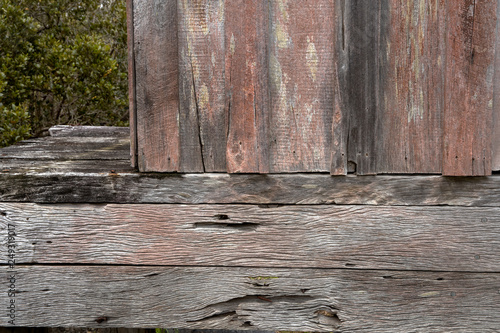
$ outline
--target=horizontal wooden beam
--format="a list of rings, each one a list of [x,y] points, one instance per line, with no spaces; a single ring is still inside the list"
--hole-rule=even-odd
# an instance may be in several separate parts
[[[29,203],[0,204],[0,225],[6,235],[9,230],[15,231],[16,263],[65,264],[180,265],[317,268],[343,268],[454,271],[500,272],[500,208],[436,207],[302,206],[210,205],[73,205],[41,205]],[[9,242],[6,237],[0,249],[7,254]],[[6,264],[9,258],[5,255],[0,262]]]
[[[77,164],[45,161],[38,163],[14,160],[0,160],[0,201],[19,202],[58,203],[173,203],[196,204],[206,203],[293,204],[381,205],[428,205],[483,206],[500,207],[500,176],[480,177],[400,176],[362,176],[332,177],[325,174],[264,175],[190,174],[142,174],[131,172],[128,163],[109,161],[100,161],[96,163],[89,161]]]
[[[490,332],[500,327],[500,274],[487,274],[381,271],[223,268],[72,266],[17,266],[15,272],[3,272],[2,280],[15,279],[15,325],[22,326],[138,327],[172,327],[202,329],[225,329],[356,332],[441,332],[445,331],[464,332]],[[6,283],[1,297],[4,305],[10,304],[7,291],[8,287]],[[8,327],[7,307],[0,318],[0,325]]]

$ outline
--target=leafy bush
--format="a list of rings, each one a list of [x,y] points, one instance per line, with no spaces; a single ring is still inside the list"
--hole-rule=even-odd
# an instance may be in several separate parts
[[[0,108],[2,115],[0,119],[1,139],[0,146],[32,135],[36,135],[56,124],[85,125],[108,125],[127,126],[128,117],[127,74],[126,19],[125,0],[0,0]]]

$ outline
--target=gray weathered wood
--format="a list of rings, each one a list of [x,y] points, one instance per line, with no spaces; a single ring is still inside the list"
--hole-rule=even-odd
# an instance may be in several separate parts
[[[224,44],[225,36],[224,32],[225,0],[199,0],[195,1],[181,0],[176,0],[178,4],[179,61],[180,105],[179,121],[180,130],[179,134],[180,146],[180,170],[184,172],[226,172],[227,112],[225,105],[225,49]]]
[[[341,136],[346,142],[346,159],[357,165],[357,173],[361,175],[377,173],[376,147],[377,139],[380,133],[377,127],[377,120],[380,115],[379,108],[379,88],[380,84],[378,54],[383,54],[385,49],[379,50],[379,41],[381,21],[381,14],[380,1],[368,1],[356,0],[350,1],[340,0],[337,8],[342,11],[337,17],[337,30],[343,32],[337,34],[336,53],[338,83],[336,87],[339,91],[336,96],[340,100],[336,102],[344,117],[341,127],[347,132]],[[336,169],[334,165],[332,169]]]
[[[109,164],[102,164],[102,168],[85,171],[74,167],[48,172],[46,168],[28,167],[21,172],[16,171],[10,160],[6,169],[0,159],[0,200],[47,203],[54,202],[135,203],[183,203],[187,204],[210,203],[295,204],[380,205],[441,205],[464,206],[500,206],[500,176],[477,178],[461,178],[453,179],[437,176],[381,176],[359,177],[331,177],[327,175],[276,175],[272,176],[211,174],[199,175],[121,173],[120,165],[127,169],[125,159],[118,162],[115,169],[109,168]]]
[[[126,137],[118,136],[80,137],[76,136],[52,137],[46,137],[22,141],[13,146],[5,147],[0,150],[0,159],[26,159],[39,161],[42,160],[110,160],[129,159],[130,153],[130,140],[127,135]]]
[[[136,126],[137,130],[138,166],[141,171],[151,171],[174,172],[179,170],[179,125],[178,121],[179,111],[179,86],[178,77],[179,69],[177,23],[177,0],[134,0],[134,48],[136,91],[135,101],[137,110]]]
[[[128,138],[130,134],[130,130],[129,127],[98,126],[76,126],[60,125],[56,125],[49,129],[50,136],[55,137],[109,137],[124,138]]]
[[[290,269],[144,267],[78,266],[17,266],[16,286],[20,292],[16,296],[16,324],[27,326],[139,327],[178,327],[198,329],[253,329],[343,332],[496,332],[500,327],[500,274],[338,270]],[[0,316],[0,325],[7,325],[7,316]],[[6,281],[9,273],[2,272]],[[8,301],[4,293],[4,305]]]
[[[500,208],[439,207],[299,206],[263,207],[248,205],[42,205],[29,203],[0,203],[1,228],[6,232],[8,224],[16,226],[16,262],[52,264],[58,263],[168,265],[236,266],[265,267],[303,267],[340,268],[432,270],[490,272],[500,271]],[[6,243],[0,249],[7,254]],[[8,257],[3,257],[0,262],[6,263]]]

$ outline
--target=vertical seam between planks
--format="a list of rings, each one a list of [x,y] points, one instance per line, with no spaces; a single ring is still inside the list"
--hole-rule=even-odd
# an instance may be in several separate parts
[[[136,69],[135,46],[135,36],[134,32],[135,28],[134,13],[134,0],[127,0],[128,9],[127,14],[131,16],[128,20],[129,47],[129,51],[128,53],[130,65],[129,81],[131,81],[131,86],[129,90],[129,122],[131,137],[131,167],[138,168],[138,144],[137,121],[137,108]],[[131,100],[134,103],[130,103]]]

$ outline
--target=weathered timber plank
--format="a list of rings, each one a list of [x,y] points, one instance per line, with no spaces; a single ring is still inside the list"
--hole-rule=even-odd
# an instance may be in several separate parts
[[[0,149],[0,161],[6,159],[25,159],[34,161],[49,160],[112,160],[129,159],[130,153],[130,139],[126,136],[93,137],[66,136],[62,137],[47,137],[21,141],[15,145]]]
[[[472,0],[447,1],[447,32],[446,81],[445,96],[443,175],[464,176],[490,175],[492,170],[491,157],[493,91],[494,61],[495,40],[496,22],[497,0],[476,1]]]
[[[130,134],[130,130],[129,127],[98,126],[75,126],[61,125],[57,125],[50,128],[49,131],[51,137],[105,137],[124,138],[128,138]],[[65,139],[59,139],[62,141]]]
[[[185,265],[224,266],[330,268],[354,267],[365,269],[390,269],[500,272],[500,208],[438,207],[297,206],[265,207],[242,205],[41,205],[28,203],[0,203],[1,230],[7,235],[7,225],[15,226],[16,235],[16,263],[65,264],[83,263],[90,264]],[[6,237],[1,248],[7,253]],[[7,263],[6,256],[0,262]]]
[[[441,205],[464,206],[500,206],[500,176],[473,178],[462,177],[454,179],[436,176],[377,176],[355,177],[331,177],[327,175],[234,175],[216,174],[194,175],[121,173],[118,165],[115,173],[111,173],[109,168],[79,172],[68,171],[48,172],[40,170],[17,172],[0,168],[0,180],[2,184],[0,188],[0,201],[11,201],[50,203],[64,202],[71,203],[85,202],[102,203],[184,203],[189,204],[212,203],[293,204],[381,205]]]
[[[129,104],[129,120],[130,130],[129,132],[131,144],[130,149],[131,161],[131,166],[136,167],[138,166],[137,153],[138,153],[137,140],[137,119],[136,96],[136,76],[134,43],[134,0],[126,0],[127,20],[127,37],[128,59],[128,82]],[[53,137],[52,131],[51,134]]]
[[[133,173],[137,170],[130,165],[130,160],[126,159],[120,160],[41,160],[19,159],[0,159],[0,172],[7,174],[42,175],[40,174],[62,175],[66,173],[67,175],[76,173],[81,175],[85,174],[114,173]]]
[[[225,0],[202,0],[196,1],[178,0],[179,34],[180,115],[179,119],[181,155],[180,170],[184,172],[226,172],[227,112],[225,105],[225,43],[224,24]]]
[[[269,18],[269,5],[267,0],[231,0],[226,3],[225,14],[225,39],[226,67],[225,71],[227,106],[229,120],[228,125],[227,150],[226,154],[227,162],[227,171],[231,173],[269,173],[269,144],[268,129],[269,111],[268,82],[269,73],[268,68]]]
[[[496,42],[495,65],[494,91],[493,96],[494,107],[493,112],[493,123],[492,152],[492,171],[500,171],[500,2],[497,6],[497,25]]]
[[[378,54],[385,54],[385,45],[379,42],[382,25],[386,26],[387,22],[381,22],[381,17],[387,20],[387,16],[381,16],[381,12],[388,12],[388,2],[355,0],[350,1],[338,0],[337,6],[341,11],[340,16],[337,16],[337,30],[343,32],[337,34],[336,49],[337,98],[336,105],[342,114],[342,122],[340,126],[347,132],[341,136],[345,143],[346,147],[342,152],[348,161],[356,164],[356,171],[358,175],[377,174],[376,156],[378,153],[376,144],[379,139],[379,130],[380,74]],[[338,173],[346,172],[346,165]]]
[[[134,0],[134,38],[135,80],[137,117],[136,122],[137,132],[138,166],[141,171],[157,171],[170,172],[179,170],[179,126],[178,122],[179,104],[179,88],[178,75],[179,69],[177,23],[177,0]]]
[[[446,40],[445,21],[446,13],[445,2],[441,0],[413,0],[407,1],[391,0],[386,8],[382,5],[380,25],[381,32],[376,62],[380,70],[380,99],[376,99],[380,124],[380,135],[377,139],[377,153],[375,157],[377,161],[377,173],[415,173],[440,174],[442,166],[442,123],[444,100],[444,67],[446,56]]]
[[[17,266],[16,271],[16,325],[107,327],[177,327],[197,329],[251,329],[340,332],[496,332],[500,327],[500,311],[499,274],[479,274],[383,271],[216,268],[75,266]],[[0,316],[0,325],[7,325],[7,316]],[[7,293],[3,293],[4,305],[8,303]],[[4,280],[11,276],[4,271]]]
[[[320,0],[314,1],[302,0],[292,1],[270,0],[270,24],[271,28],[269,65],[271,102],[270,115],[270,169],[271,173],[290,172],[330,172],[333,140],[332,130],[333,122],[333,78],[334,3],[330,0]]]

